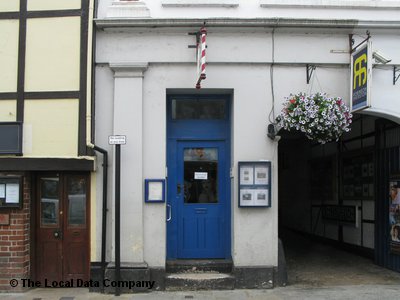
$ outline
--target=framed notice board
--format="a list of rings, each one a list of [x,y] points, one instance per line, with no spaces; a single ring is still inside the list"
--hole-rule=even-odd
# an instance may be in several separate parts
[[[148,203],[160,203],[165,202],[165,179],[145,179],[145,202]]]
[[[238,165],[239,193],[238,197],[239,201],[238,200],[239,207],[271,207],[271,161],[259,161],[257,162],[239,162]]]
[[[23,199],[22,198],[22,177],[16,176],[11,177],[11,176],[0,177],[0,208],[22,208]]]

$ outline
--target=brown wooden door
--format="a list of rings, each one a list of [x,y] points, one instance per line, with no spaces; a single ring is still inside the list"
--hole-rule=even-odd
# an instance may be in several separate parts
[[[53,281],[64,281],[72,279],[79,279],[88,280],[89,264],[89,180],[87,175],[77,174],[52,174],[54,175],[39,176],[37,183],[38,196],[37,215],[37,253],[37,280],[44,282],[45,279]]]

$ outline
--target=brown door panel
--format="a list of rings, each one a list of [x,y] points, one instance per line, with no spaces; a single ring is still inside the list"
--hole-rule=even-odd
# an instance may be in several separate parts
[[[88,274],[87,265],[88,257],[86,249],[82,243],[78,242],[67,243],[68,247],[64,247],[64,251],[69,254],[64,258],[64,279],[66,280],[75,279],[79,279],[88,280]]]
[[[38,241],[39,248],[37,253],[39,254],[38,258],[38,262],[37,264],[39,273],[38,280],[43,283],[45,279],[52,281],[58,281],[62,280],[62,259],[61,242],[57,241]]]

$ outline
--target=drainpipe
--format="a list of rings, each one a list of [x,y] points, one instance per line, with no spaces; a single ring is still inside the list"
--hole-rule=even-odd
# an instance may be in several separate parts
[[[107,237],[106,233],[107,225],[107,214],[108,210],[107,206],[108,180],[108,152],[104,149],[95,145],[90,141],[93,136],[94,138],[95,124],[95,117],[94,119],[95,111],[95,78],[96,56],[96,34],[97,30],[96,25],[94,21],[97,17],[98,13],[98,0],[93,0],[93,10],[92,43],[92,56],[91,77],[92,81],[91,88],[91,114],[90,119],[91,127],[90,138],[86,146],[92,149],[103,154],[103,181],[102,185],[103,189],[102,202],[102,210],[101,253],[101,282],[104,283],[105,275],[106,263],[106,243]],[[105,288],[103,284],[101,286],[101,293],[104,293]]]
[[[102,227],[101,250],[101,271],[102,281],[103,283],[105,278],[106,256],[106,236],[107,214],[107,194],[108,172],[108,152],[104,149],[97,146],[93,144],[89,143],[87,146],[103,154],[103,185],[102,183],[103,188],[103,192],[102,219]],[[101,292],[104,293],[104,284],[101,287]]]

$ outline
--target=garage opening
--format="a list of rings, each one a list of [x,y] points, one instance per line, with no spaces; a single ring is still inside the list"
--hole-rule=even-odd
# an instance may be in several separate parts
[[[344,135],[338,142],[332,142],[323,145],[311,142],[301,134],[280,131],[281,139],[279,144],[279,234],[285,249],[289,280],[289,284],[335,285],[340,284],[363,284],[383,282],[397,282],[400,278],[400,243],[393,238],[393,223],[400,223],[400,220],[392,220],[390,196],[390,188],[399,180],[400,189],[400,126],[393,122],[377,117],[359,114],[354,114],[352,130]]]

